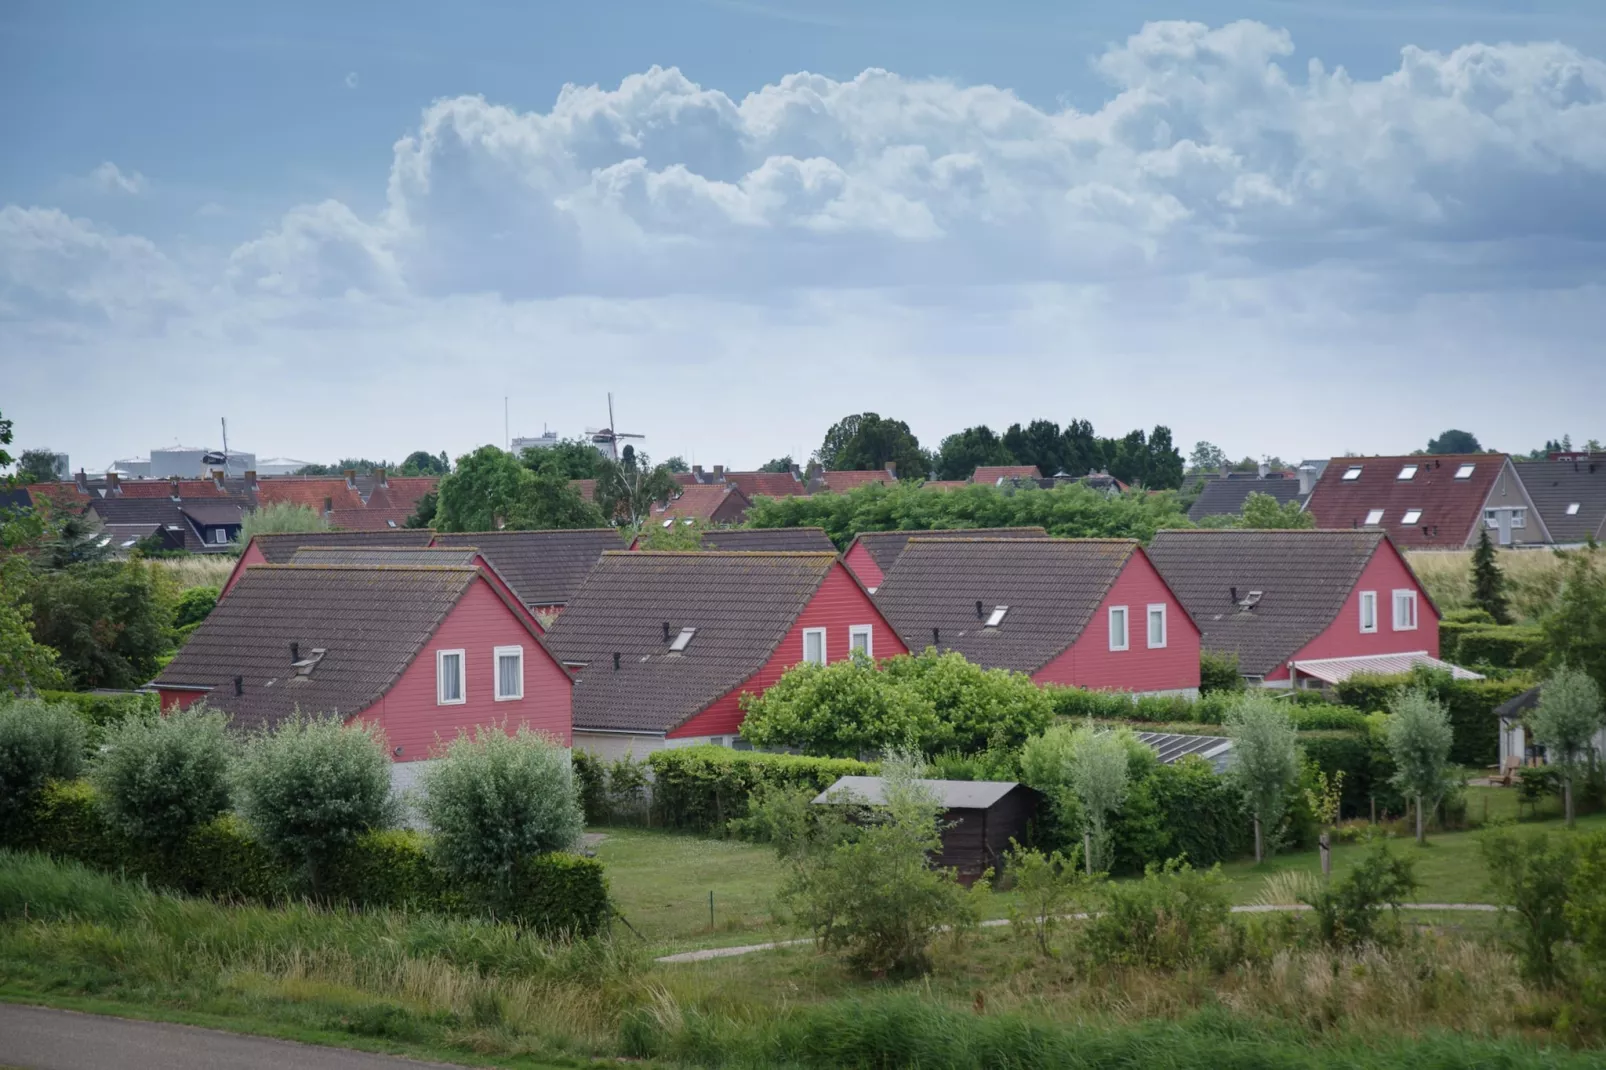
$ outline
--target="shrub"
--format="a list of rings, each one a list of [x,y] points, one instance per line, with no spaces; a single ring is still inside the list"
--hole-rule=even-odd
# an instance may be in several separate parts
[[[1545,747],[1550,760],[1562,773],[1565,819],[1570,828],[1574,821],[1573,787],[1582,766],[1594,765],[1593,737],[1599,732],[1606,717],[1600,690],[1593,679],[1582,671],[1561,664],[1545,681],[1537,706],[1529,721],[1534,740]]]
[[[1385,907],[1396,913],[1404,900],[1416,887],[1413,862],[1390,851],[1385,840],[1378,838],[1348,875],[1301,901],[1310,905],[1317,921],[1318,931],[1325,942],[1335,946],[1354,946],[1373,940],[1377,931],[1377,923]]]
[[[1455,654],[1457,659],[1470,665],[1483,665],[1508,669],[1537,667],[1544,661],[1546,650],[1544,634],[1538,627],[1515,625],[1486,625],[1461,631],[1455,638]]]
[[[0,833],[10,837],[16,835],[46,783],[54,779],[68,779],[76,776],[82,764],[84,747],[82,723],[67,707],[34,699],[0,699]]]
[[[874,775],[876,765],[849,759],[830,759],[734,750],[711,745],[658,750],[647,758],[654,779],[654,806],[659,820],[667,827],[723,831],[730,821],[747,816],[750,798],[760,785],[782,788],[812,788],[817,794],[845,775]]]
[[[1076,911],[1090,884],[1077,870],[1074,860],[1056,852],[1047,855],[1014,842],[1005,857],[1006,869],[1018,905],[1011,907],[1011,927],[1018,934],[1028,934],[1044,956],[1052,954],[1051,939],[1063,916]]]
[[[1409,675],[1385,676],[1357,674],[1334,689],[1340,702],[1369,714],[1389,709],[1397,691],[1413,686],[1428,690],[1448,711],[1452,730],[1451,759],[1460,764],[1470,766],[1494,765],[1498,757],[1498,728],[1493,709],[1532,686],[1530,681],[1521,677],[1505,680],[1454,680],[1444,673],[1421,672]]]
[[[108,731],[127,719],[133,718],[154,721],[159,714],[159,697],[153,693],[128,692],[107,694],[83,692],[45,691],[39,696],[49,703],[68,706],[85,726],[85,757],[92,757],[99,752]]]
[[[1091,962],[1102,965],[1122,965],[1171,970],[1208,958],[1221,945],[1226,928],[1231,924],[1228,883],[1217,868],[1202,872],[1177,859],[1161,865],[1148,865],[1141,881],[1106,884],[1102,890],[1102,909],[1087,921],[1082,933],[1081,948]]]
[[[1122,815],[1112,824],[1118,871],[1141,872],[1149,865],[1179,857],[1200,868],[1242,856],[1252,845],[1252,832],[1237,788],[1229,778],[1217,775],[1207,762],[1194,756],[1165,766],[1155,761],[1143,777],[1135,780]],[[1136,823],[1144,813],[1152,813],[1158,834],[1150,839],[1147,850],[1139,850],[1142,840],[1127,822]]]
[[[1246,682],[1240,671],[1240,663],[1237,653],[1229,654],[1219,653],[1208,650],[1201,650],[1201,668],[1200,691],[1202,695],[1223,692],[1228,693],[1245,690]]]
[[[1447,611],[1442,616],[1441,623],[1447,622],[1458,624],[1483,624],[1492,625],[1498,623],[1488,610],[1480,607],[1467,607]]]
[[[27,595],[34,612],[33,633],[36,640],[59,651],[58,665],[78,688],[132,688],[143,684],[157,674],[159,657],[170,647],[171,605],[163,575],[146,561],[107,561],[34,572]]]
[[[609,763],[607,770],[607,799],[610,818],[615,821],[635,821],[644,819],[647,804],[650,781],[647,764],[635,760],[628,754]]]
[[[174,612],[173,626],[178,629],[194,626],[202,622],[215,607],[220,594],[219,587],[202,585],[186,589],[179,595]]]
[[[604,824],[609,820],[610,812],[607,789],[607,767],[598,756],[588,750],[574,749],[571,755],[571,761],[581,807],[587,824]]]
[[[947,744],[931,702],[906,684],[893,680],[866,659],[854,658],[823,666],[802,663],[787,670],[777,682],[762,693],[746,693],[740,698],[745,717],[742,726],[742,737],[758,746],[795,747],[810,755],[851,757],[907,742],[925,749],[938,749]]]
[[[1359,710],[1349,707],[1326,704],[1315,704],[1306,703],[1293,705],[1288,712],[1290,720],[1298,731],[1329,730],[1364,731],[1367,725],[1366,715]]]
[[[929,648],[921,654],[894,657],[881,664],[887,681],[905,684],[930,705],[941,727],[938,740],[920,742],[926,753],[949,745],[966,754],[992,746],[1019,747],[1026,738],[1047,728],[1055,714],[1052,700],[1028,675],[1000,669],[983,669],[954,652],[939,654]]]
[[[420,810],[432,834],[434,855],[447,874],[480,892],[497,910],[512,912],[529,859],[574,846],[583,828],[583,818],[567,750],[561,745],[522,726],[511,735],[498,726],[482,726],[450,743],[441,758],[424,774]]]
[[[1566,913],[1570,887],[1579,860],[1571,845],[1546,833],[1519,836],[1507,828],[1485,832],[1480,846],[1498,902],[1509,909],[1518,921],[1517,952],[1525,977],[1549,985],[1560,977],[1558,950],[1570,935]]]
[[[134,842],[169,855],[197,829],[228,808],[230,800],[229,782],[233,748],[226,734],[226,717],[198,704],[154,720],[127,719],[107,735],[107,749],[92,769],[91,777],[110,823]]]
[[[254,736],[247,744],[239,766],[237,789],[239,811],[260,841],[285,862],[300,869],[314,897],[323,897],[325,876],[333,862],[364,833],[391,826],[399,812],[390,792],[390,761],[377,726],[344,724],[336,717],[317,718],[297,715],[280,723],[273,731]]]

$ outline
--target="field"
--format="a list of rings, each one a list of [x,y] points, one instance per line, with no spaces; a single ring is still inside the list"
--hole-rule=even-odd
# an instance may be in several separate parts
[[[221,588],[238,559],[230,554],[197,555],[153,559],[153,565],[173,580],[178,591],[201,586],[212,586]]]
[[[1536,549],[1503,551],[1498,554],[1498,564],[1504,573],[1513,616],[1520,621],[1535,621],[1554,604],[1565,571],[1566,559],[1554,551]],[[1471,551],[1415,551],[1406,553],[1408,560],[1437,606],[1442,612],[1469,607],[1472,603]],[[1606,560],[1606,550],[1593,552],[1599,560]]]

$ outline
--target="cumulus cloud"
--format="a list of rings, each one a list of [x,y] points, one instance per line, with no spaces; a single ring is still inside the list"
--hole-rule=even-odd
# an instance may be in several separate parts
[[[137,195],[143,192],[148,184],[145,178],[139,171],[124,172],[114,163],[106,161],[95,168],[88,177],[88,185],[101,192]]]

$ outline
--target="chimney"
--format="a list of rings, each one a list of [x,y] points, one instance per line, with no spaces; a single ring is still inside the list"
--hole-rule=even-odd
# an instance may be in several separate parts
[[[793,463],[790,467],[790,472],[794,479],[800,482],[802,481],[802,471],[799,465]]]
[[[323,503],[323,512],[326,517],[332,513],[332,497],[326,496]]]
[[[618,651],[613,654],[613,668],[615,672],[620,671],[621,655]]]
[[[1238,590],[1235,585],[1230,588],[1230,599],[1232,603],[1236,605],[1239,601],[1238,594]]]
[[[256,470],[247,470],[244,475],[247,486],[247,490],[254,493],[259,489],[258,484],[258,475]]]
[[[344,470],[344,474],[348,489],[356,489],[356,470],[348,468]]]
[[[725,482],[725,466],[721,465],[714,465],[712,470],[713,472],[713,482],[720,483]]]
[[[383,487],[388,487],[386,469],[381,467],[373,470],[374,477],[378,486]]]
[[[225,470],[221,469],[211,469],[211,477],[216,488],[220,490],[224,489],[225,483]]]
[[[887,461],[885,467],[885,471],[894,478],[897,478],[896,461]]]
[[[983,600],[976,600],[975,605],[976,614],[978,619],[984,619]]]
[[[243,676],[237,674],[233,681],[235,695],[239,696],[243,695]]]
[[[1270,471],[1270,465],[1263,459],[1257,464],[1257,477],[1261,479],[1265,479],[1269,477]]]
[[[108,471],[105,476],[106,480],[106,490],[108,496],[120,496],[122,492],[120,486],[120,475],[115,472]]]
[[[932,632],[934,646],[940,646],[940,629],[936,627],[933,627]]]
[[[1304,464],[1298,469],[1299,491],[1301,496],[1309,496],[1313,488],[1316,473],[1314,465]]]
[[[290,653],[292,665],[300,661],[299,646],[299,642],[293,641],[290,644]]]
[[[704,475],[704,469],[699,465],[694,465],[691,469],[695,482],[700,484],[705,482]]]
[[[170,486],[171,496],[173,500],[177,501],[181,499],[180,488],[180,481],[178,476],[172,476],[170,479]]]

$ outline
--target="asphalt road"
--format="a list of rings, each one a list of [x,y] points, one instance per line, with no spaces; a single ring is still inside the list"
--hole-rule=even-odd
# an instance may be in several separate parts
[[[151,1022],[12,1004],[0,1004],[0,1066],[31,1070],[401,1070],[448,1069],[446,1064],[421,1062],[393,1057],[164,1023]]]

